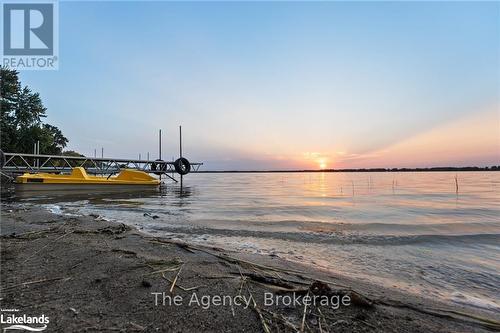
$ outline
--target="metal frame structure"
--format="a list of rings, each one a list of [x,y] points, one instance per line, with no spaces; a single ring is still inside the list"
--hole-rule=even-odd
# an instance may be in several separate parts
[[[89,173],[98,174],[113,174],[118,172],[122,169],[135,169],[150,173],[154,173],[158,175],[165,175],[171,179],[177,181],[173,176],[169,175],[176,173],[173,161],[152,160],[130,159],[105,158],[53,155],[30,154],[14,153],[4,153],[5,157],[5,162],[1,169],[2,172],[14,173],[35,172],[43,172],[52,173],[69,172],[75,167],[84,167]],[[191,163],[192,172],[197,172],[204,163]]]

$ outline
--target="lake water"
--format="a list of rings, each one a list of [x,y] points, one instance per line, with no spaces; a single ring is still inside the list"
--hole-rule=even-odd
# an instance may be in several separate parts
[[[96,213],[108,218],[131,224],[151,234],[237,250],[272,255],[324,268],[339,273],[433,298],[500,313],[500,172],[409,172],[405,173],[317,173],[191,174],[185,177],[183,191],[177,185],[169,183],[160,193],[133,193],[117,196],[90,194],[83,196],[60,196],[49,194],[45,197],[21,199],[27,204],[35,202],[57,212],[76,214]],[[455,176],[458,183],[457,194]]]

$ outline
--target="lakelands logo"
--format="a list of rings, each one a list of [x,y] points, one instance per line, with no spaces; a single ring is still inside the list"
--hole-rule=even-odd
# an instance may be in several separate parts
[[[0,322],[2,333],[7,333],[7,331],[14,330],[37,332],[44,331],[49,323],[49,318],[43,314],[38,316],[34,316],[23,314],[24,315],[19,315],[16,313],[20,310],[15,309],[11,310],[6,310],[2,309],[2,312],[15,312],[13,313],[4,313],[0,314]]]
[[[2,2],[2,19],[2,66],[19,70],[51,70],[58,69],[58,7],[56,1],[30,1],[29,3],[17,2]]]

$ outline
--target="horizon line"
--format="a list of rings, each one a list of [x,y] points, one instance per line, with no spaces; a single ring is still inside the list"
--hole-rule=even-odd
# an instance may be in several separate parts
[[[282,170],[200,170],[192,173],[282,173],[321,172],[392,172],[435,172],[458,171],[500,171],[500,165],[494,165],[482,167],[475,166],[459,167],[424,167],[410,168],[406,167],[402,168],[356,168],[334,169],[304,169]]]

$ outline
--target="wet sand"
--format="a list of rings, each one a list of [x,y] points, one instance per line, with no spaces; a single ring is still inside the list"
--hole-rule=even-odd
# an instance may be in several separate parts
[[[261,256],[230,252],[226,250],[175,242],[146,235],[125,225],[104,220],[98,216],[73,216],[57,215],[38,208],[26,208],[15,204],[3,203],[1,213],[1,285],[0,306],[2,310],[14,309],[18,312],[1,311],[3,315],[14,313],[18,315],[48,316],[47,332],[246,332],[486,332],[500,330],[500,325],[494,318],[493,314],[452,306],[359,281],[270,256]],[[294,297],[299,300],[295,303],[287,304]],[[315,295],[316,304],[311,304]]]

